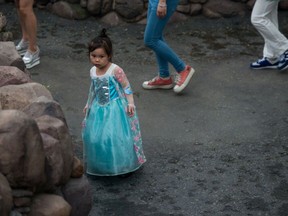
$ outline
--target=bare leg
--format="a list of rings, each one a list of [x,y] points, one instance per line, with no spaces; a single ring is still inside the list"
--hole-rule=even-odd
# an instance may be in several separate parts
[[[36,39],[37,31],[37,20],[33,10],[33,5],[34,1],[32,0],[15,0],[16,5],[17,7],[17,11],[19,16],[22,33],[22,39],[29,42],[29,46],[28,48],[31,52],[35,52],[37,49],[37,37]]]

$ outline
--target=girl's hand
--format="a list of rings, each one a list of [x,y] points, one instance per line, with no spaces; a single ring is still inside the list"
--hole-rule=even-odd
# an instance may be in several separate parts
[[[136,108],[134,104],[128,104],[127,109],[127,115],[128,113],[129,117],[132,117],[135,113],[135,108]]]
[[[157,16],[160,18],[164,18],[166,16],[167,12],[167,7],[166,3],[160,3],[159,1],[157,8]]]

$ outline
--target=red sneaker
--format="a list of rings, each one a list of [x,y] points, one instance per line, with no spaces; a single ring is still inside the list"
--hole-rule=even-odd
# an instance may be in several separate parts
[[[158,76],[156,76],[156,77],[149,81],[147,81],[143,82],[142,87],[145,89],[169,89],[173,88],[173,82],[171,77],[167,78],[162,78]]]
[[[176,84],[173,89],[175,93],[180,93],[188,84],[195,71],[191,66],[187,65],[185,69],[186,70],[184,70],[180,72],[179,73],[177,77]]]

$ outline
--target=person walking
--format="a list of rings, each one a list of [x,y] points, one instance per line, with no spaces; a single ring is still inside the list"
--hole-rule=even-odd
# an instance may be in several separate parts
[[[87,175],[105,176],[128,175],[140,168],[146,160],[143,152],[141,135],[138,117],[136,112],[136,108],[134,103],[133,94],[129,81],[122,68],[112,62],[112,43],[110,39],[107,35],[104,28],[98,37],[92,40],[88,46],[90,62],[94,65],[90,71],[91,82],[89,94],[87,103],[84,108],[85,117],[83,123],[82,136],[84,148],[84,158]]]
[[[23,60],[27,68],[29,69],[39,64],[40,64],[40,56],[39,58],[40,51],[39,47],[37,45],[37,20],[35,15],[33,9],[34,0],[15,0],[15,2],[19,19],[21,27],[22,33],[22,38],[18,44],[16,45],[16,49],[21,56],[23,56]]]
[[[158,66],[158,75],[154,78],[148,81],[143,82],[142,87],[145,89],[169,89],[173,88],[175,93],[181,93],[188,84],[192,77],[195,71],[191,66],[185,64],[179,57],[169,46],[164,39],[163,35],[163,31],[168,22],[170,18],[173,14],[176,9],[179,0],[149,0],[148,10],[147,17],[147,24],[145,30],[144,37],[144,41],[145,45],[153,50],[156,55]],[[169,62],[173,66],[177,73],[176,84],[174,87],[173,81],[169,69]]]
[[[251,69],[267,69],[265,68],[284,70],[288,68],[288,41],[286,37],[279,31],[278,22],[278,10],[279,0],[256,0],[255,4],[252,11],[251,17],[251,21],[253,25],[263,38],[264,42],[263,57],[260,59],[250,64]]]

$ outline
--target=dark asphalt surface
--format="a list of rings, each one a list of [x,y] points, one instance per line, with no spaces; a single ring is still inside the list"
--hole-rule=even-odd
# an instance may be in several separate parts
[[[288,72],[280,72],[276,70],[264,70],[254,71],[249,69],[249,63],[262,55],[263,40],[250,24],[249,13],[244,17],[227,19],[211,20],[201,17],[193,17],[184,22],[169,25],[166,29],[165,35],[168,42],[183,59],[194,67],[196,71],[192,81],[183,94],[175,95],[173,91],[161,90],[146,91],[141,88],[141,84],[144,80],[152,78],[156,73],[157,68],[154,54],[143,45],[143,34],[145,26],[141,25],[131,24],[107,28],[114,43],[114,61],[124,69],[134,89],[136,104],[140,120],[145,153],[148,160],[144,167],[128,178],[110,177],[89,178],[94,191],[94,204],[90,216],[209,216],[288,216],[288,114]],[[102,27],[107,27],[94,18],[83,21],[66,20],[52,15],[46,11],[36,10],[39,24],[38,34],[41,53],[41,64],[30,70],[33,80],[46,86],[61,105],[69,125],[70,130],[75,142],[75,154],[82,158],[81,130],[80,125],[83,118],[82,109],[86,101],[89,84],[89,63],[86,48],[87,42],[96,35]],[[13,4],[5,4],[0,7],[9,19],[7,28],[13,31],[17,42],[20,36],[19,28]],[[288,12],[280,12],[280,28],[288,37]]]

